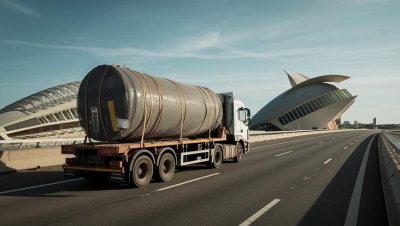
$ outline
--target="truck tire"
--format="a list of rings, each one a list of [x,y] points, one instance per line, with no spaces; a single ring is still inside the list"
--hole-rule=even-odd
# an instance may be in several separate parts
[[[131,176],[132,181],[131,185],[135,186],[136,187],[143,187],[149,184],[151,180],[153,175],[154,167],[152,160],[146,155],[140,155],[140,156],[136,158],[132,169]]]
[[[208,167],[213,168],[219,168],[222,164],[223,158],[223,154],[221,146],[217,145],[219,146],[216,146],[214,150],[213,161],[212,163],[207,163]]]
[[[235,156],[234,161],[238,163],[242,162],[243,152],[243,147],[241,143],[237,143],[236,148],[236,158]]]
[[[175,164],[175,160],[172,154],[170,153],[164,153],[161,158],[158,166],[157,169],[156,175],[158,180],[166,182],[170,180],[171,180],[174,175],[176,163]]]

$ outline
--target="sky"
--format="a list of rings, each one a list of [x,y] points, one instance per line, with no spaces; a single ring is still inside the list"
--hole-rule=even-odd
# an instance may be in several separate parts
[[[332,85],[344,88],[357,97],[355,102],[342,116],[342,121],[369,123],[376,117],[378,124],[400,123],[400,12],[400,1],[392,0],[319,0],[289,1],[285,0],[237,1],[232,0],[154,1],[109,1],[73,0],[69,1],[53,0],[0,0],[0,108],[44,89],[70,82],[82,80],[91,69],[102,64],[125,64],[131,69],[153,75],[212,89],[216,93],[233,91],[237,99],[241,100],[254,114],[270,101],[291,87],[288,77],[283,70],[298,72],[310,78],[330,74],[346,75],[352,78]]]

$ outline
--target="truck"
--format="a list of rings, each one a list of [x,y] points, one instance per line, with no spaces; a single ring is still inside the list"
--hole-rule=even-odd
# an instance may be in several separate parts
[[[63,168],[65,177],[82,177],[89,180],[107,180],[111,182],[128,184],[134,187],[142,187],[148,185],[153,178],[165,182],[171,180],[174,175],[176,167],[202,163],[211,168],[219,168],[224,160],[231,160],[240,163],[245,153],[250,150],[248,127],[251,114],[249,109],[230,92],[216,94],[208,88],[186,84],[175,81],[138,72],[115,64],[109,65],[100,65],[89,72],[82,81],[78,90],[77,107],[80,123],[86,135],[84,144],[70,144],[61,146],[61,153],[75,156],[66,158]]]

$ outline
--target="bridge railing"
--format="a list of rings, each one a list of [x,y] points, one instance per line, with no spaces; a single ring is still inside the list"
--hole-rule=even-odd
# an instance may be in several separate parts
[[[249,133],[250,136],[260,135],[279,134],[287,134],[304,133],[311,133],[313,134],[318,133],[335,132],[354,131],[356,130],[352,129],[347,129],[331,130],[321,129],[317,129],[315,130],[300,130],[282,131],[262,131],[250,130]],[[364,130],[362,129],[357,129],[360,130]]]
[[[400,136],[396,135],[397,133],[393,131],[384,131],[382,130],[379,137],[378,142],[378,148],[380,153],[379,157],[381,173],[382,182],[389,221],[389,225],[400,225]]]
[[[387,150],[392,153],[397,160],[398,161],[400,162],[400,134],[396,131],[381,131],[383,142],[386,147]]]
[[[39,148],[43,146],[54,146],[64,144],[71,144],[82,143],[84,142],[84,138],[49,138],[45,139],[31,139],[9,140],[0,140],[0,150],[11,150],[15,149],[34,148]]]
[[[42,147],[55,146],[65,144],[76,144],[85,142],[83,137],[77,137],[75,138],[39,138],[29,139],[7,140],[0,140],[0,150],[16,150],[30,148],[38,148]],[[277,139],[294,136],[330,132],[335,132],[346,131],[344,130],[295,130],[291,131],[276,131],[272,132],[268,131],[249,131],[250,138],[260,137],[261,136],[266,138],[261,140]],[[251,142],[254,139],[250,139]]]

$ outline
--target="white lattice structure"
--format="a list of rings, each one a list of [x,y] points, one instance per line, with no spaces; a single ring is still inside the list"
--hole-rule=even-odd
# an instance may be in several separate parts
[[[76,106],[77,93],[81,82],[77,81],[57,86],[38,92],[13,103],[0,110],[0,139],[6,140],[15,139],[27,139],[49,137],[57,138],[60,137],[84,137],[84,133],[80,126]]]

